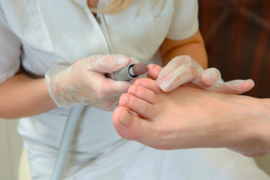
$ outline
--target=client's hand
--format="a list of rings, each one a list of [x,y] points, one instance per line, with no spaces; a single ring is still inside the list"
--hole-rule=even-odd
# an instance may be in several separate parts
[[[120,99],[119,104],[123,107],[119,107],[114,111],[113,118],[113,123],[115,128],[119,135],[126,139],[134,140],[151,147],[158,149],[181,149],[186,148],[221,147],[225,147],[248,156],[260,156],[266,153],[270,152],[270,113],[264,105],[257,99],[251,97],[221,94],[211,92],[185,86],[182,86],[168,93],[162,92],[157,85],[155,81],[147,78],[137,80],[129,89],[128,94],[123,94]],[[136,111],[136,115],[129,111]]]
[[[165,92],[169,92],[183,84],[187,86],[194,87],[205,90],[219,93],[228,94],[240,94],[248,91],[252,89],[255,83],[251,80],[235,80],[223,83],[219,82],[221,76],[219,71],[215,68],[210,68],[205,70],[189,56],[179,56],[171,60],[163,69],[161,67],[152,64],[148,66],[148,74],[152,79],[156,80],[158,86]]]

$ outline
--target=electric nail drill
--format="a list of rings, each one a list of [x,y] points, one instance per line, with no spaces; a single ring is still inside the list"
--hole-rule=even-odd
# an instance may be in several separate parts
[[[76,127],[76,125],[78,121],[85,105],[81,104],[77,106],[72,108],[69,114],[65,127],[62,137],[56,160],[54,166],[53,172],[51,178],[51,180],[61,180],[62,175],[65,165],[67,157]],[[147,68],[146,64],[142,63],[137,63],[139,64],[131,64],[116,72],[104,75],[107,77],[118,81],[125,81],[130,80],[136,78],[140,76],[147,72]]]

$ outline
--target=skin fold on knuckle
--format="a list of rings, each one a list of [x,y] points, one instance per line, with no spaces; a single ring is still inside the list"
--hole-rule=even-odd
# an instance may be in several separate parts
[[[188,62],[185,58],[185,56],[178,56],[174,58],[170,61],[172,65],[174,65],[176,68],[184,64],[188,64]]]
[[[119,101],[119,105],[122,106],[128,106],[129,105],[129,101],[128,103],[124,103],[124,100],[126,97],[129,98],[129,94],[125,93],[126,94],[121,95]]]
[[[105,101],[102,103],[102,107],[107,110],[110,111],[113,109],[113,105],[115,104],[115,101]]]
[[[221,77],[221,75],[218,69],[214,68],[210,68],[206,70],[202,73],[207,75],[208,73],[208,76],[205,76],[206,80],[207,78],[208,83],[214,83],[219,81]],[[209,79],[209,74],[210,76],[210,81]]]

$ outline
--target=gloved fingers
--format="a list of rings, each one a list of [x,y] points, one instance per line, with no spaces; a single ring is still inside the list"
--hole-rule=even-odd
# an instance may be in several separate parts
[[[98,72],[107,73],[111,73],[115,71],[117,71],[123,68],[131,63],[135,61],[135,58],[130,58],[126,56],[120,55],[108,55],[102,56],[104,55],[95,55],[97,56],[93,56],[86,58],[85,59],[84,64],[87,70]]]
[[[219,93],[235,95],[244,93],[252,89],[254,86],[255,85],[253,80],[232,80],[234,81],[229,81],[222,84],[217,83],[217,84],[212,86],[210,90],[211,91]]]
[[[115,94],[120,95],[124,93],[128,92],[129,87],[133,84],[132,82],[128,81],[116,81],[112,79],[106,78],[102,81],[101,86],[102,87],[97,87],[98,90],[104,92],[105,95],[106,93],[105,97],[108,96],[113,96]]]
[[[215,68],[210,68],[202,72],[199,72],[197,76],[191,81],[184,85],[187,85],[192,87],[196,86],[195,87],[206,90],[209,89],[214,88],[212,87],[216,87],[221,83],[218,83],[221,77],[219,70],[218,70]]]
[[[209,85],[213,85],[219,81],[221,77],[220,71],[218,69],[214,68],[211,68],[207,69],[202,73],[201,78],[203,84],[205,84],[205,86]]]
[[[158,81],[157,84],[164,92],[168,92],[173,90],[183,84],[189,82],[194,79],[197,75],[198,73],[197,69],[192,66],[188,65],[189,64],[186,64],[182,65],[169,74],[168,74],[166,78],[164,78],[160,85]]]
[[[156,80],[158,77],[162,69],[160,66],[154,64],[150,64],[149,66],[148,64],[147,71],[147,78],[152,78],[150,79]]]
[[[97,100],[93,101],[89,99],[85,99],[83,102],[83,104],[88,105],[94,106],[104,110],[107,111],[112,111],[118,107],[119,105],[119,103],[120,95],[116,95],[118,96],[111,97],[107,99],[99,100]]]
[[[162,70],[159,75],[157,79],[157,84],[161,84],[168,75],[176,69],[181,66],[187,64],[193,67],[195,68],[193,69],[197,69],[198,76],[199,74],[199,73],[204,71],[202,67],[195,61],[189,56],[180,56],[172,59]]]
[[[182,56],[178,56],[180,57],[176,57],[171,60],[162,70],[159,75],[157,79],[157,84],[160,84],[164,79],[165,78],[173,71],[179,67],[184,64],[188,64],[188,63],[184,57]]]

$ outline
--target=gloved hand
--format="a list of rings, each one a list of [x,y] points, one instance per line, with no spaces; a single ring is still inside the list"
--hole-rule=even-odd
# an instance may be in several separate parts
[[[161,71],[156,80],[157,85],[165,92],[171,91],[183,84],[192,87],[194,87],[209,91],[226,94],[240,94],[250,90],[254,87],[254,82],[251,80],[236,80],[230,81],[223,83],[219,82],[221,76],[219,71],[215,68],[210,68],[205,70],[196,62],[192,58],[188,56],[180,56],[172,59]],[[151,75],[151,71],[149,76],[154,76],[156,75]]]
[[[117,81],[105,77],[105,73],[111,73],[119,70],[130,64],[139,62],[136,58],[131,58],[121,55],[95,55],[79,60],[69,67],[61,65],[57,65],[52,68],[46,73],[45,78],[46,85],[52,98],[58,106],[66,107],[70,107],[75,106],[79,104],[91,105],[96,106],[102,109],[110,111],[117,107],[120,96],[124,93],[128,91],[128,89],[132,84],[132,82],[126,81]]]

